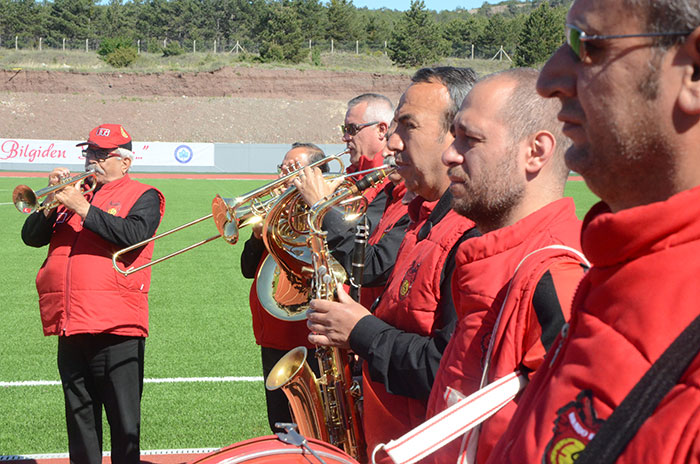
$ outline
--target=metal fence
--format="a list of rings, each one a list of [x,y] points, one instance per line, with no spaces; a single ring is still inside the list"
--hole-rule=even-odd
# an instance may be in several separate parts
[[[199,53],[240,53],[259,54],[260,43],[254,40],[246,38],[234,39],[196,40],[192,39],[176,40],[165,38],[144,38],[134,40],[133,45],[139,52],[162,53],[164,48],[175,43],[186,53],[192,52]],[[94,52],[100,48],[100,39],[83,39],[44,37],[37,37],[25,35],[0,34],[0,48],[22,50],[42,50],[46,49]],[[389,54],[389,43],[385,41],[364,41],[308,40],[305,45],[311,50],[315,49],[323,53],[333,53],[337,52],[381,56]],[[450,56],[460,58],[509,60],[513,53],[513,47],[494,45],[457,44]]]

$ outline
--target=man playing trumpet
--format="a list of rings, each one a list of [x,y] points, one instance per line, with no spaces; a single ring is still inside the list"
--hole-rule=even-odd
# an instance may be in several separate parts
[[[127,175],[133,159],[131,136],[119,124],[103,124],[92,130],[87,141],[83,143],[86,168],[95,168],[95,191],[85,194],[71,185],[54,193],[58,206],[31,214],[23,225],[22,238],[25,244],[35,247],[49,246],[48,255],[36,278],[44,335],[58,335],[58,366],[64,392],[66,417],[71,462],[98,463],[102,462],[102,406],[109,420],[112,449],[111,460],[115,463],[138,463],[140,459],[140,403],[143,385],[145,338],[148,334],[148,292],[150,285],[150,269],[127,277],[119,274],[112,266],[112,254],[119,249],[142,241],[154,235],[163,215],[165,203],[162,193],[152,187],[133,180]],[[138,265],[148,262],[152,256],[153,242],[124,256],[129,264]],[[70,172],[65,168],[56,168],[49,175],[50,184],[56,184]]]

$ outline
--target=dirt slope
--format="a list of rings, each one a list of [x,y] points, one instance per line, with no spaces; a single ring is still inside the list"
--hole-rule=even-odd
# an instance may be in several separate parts
[[[409,82],[409,76],[310,70],[246,68],[242,67],[195,73],[121,74],[68,73],[47,71],[0,71],[0,138],[69,139],[83,139],[91,128],[102,122],[118,122],[124,124],[136,140],[249,143],[290,143],[294,141],[312,141],[318,143],[340,143],[338,127],[342,122],[347,100],[363,92],[383,93],[395,102]]]

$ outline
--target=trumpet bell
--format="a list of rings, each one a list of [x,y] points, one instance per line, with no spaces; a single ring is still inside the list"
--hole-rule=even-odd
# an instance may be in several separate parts
[[[23,185],[19,185],[13,190],[12,199],[18,211],[25,214],[29,214],[35,211],[37,207],[37,198],[33,190],[29,186]]]

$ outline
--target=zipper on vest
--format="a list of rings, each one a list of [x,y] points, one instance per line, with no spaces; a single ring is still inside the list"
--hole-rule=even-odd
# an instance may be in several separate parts
[[[62,335],[66,335],[66,331],[68,326],[70,315],[70,284],[71,280],[70,278],[71,268],[73,253],[74,248],[79,238],[80,233],[82,230],[84,220],[80,221],[81,230],[76,233],[74,240],[71,246],[71,250],[68,256],[65,274],[65,299],[64,303],[65,309],[65,318],[64,325],[62,329]]]

